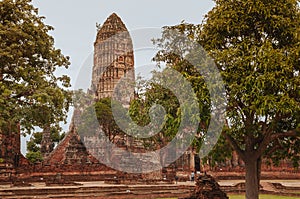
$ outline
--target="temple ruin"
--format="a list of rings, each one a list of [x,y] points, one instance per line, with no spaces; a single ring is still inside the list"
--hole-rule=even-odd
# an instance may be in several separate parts
[[[47,181],[51,181],[59,174],[63,179],[71,181],[80,180],[101,180],[114,181],[116,176],[120,179],[127,181],[140,179],[147,180],[173,180],[176,174],[183,179],[188,181],[188,176],[191,171],[200,170],[199,157],[197,160],[196,152],[191,149],[187,151],[174,163],[158,172],[150,174],[131,175],[114,170],[99,162],[84,145],[81,138],[76,130],[76,126],[72,122],[69,132],[54,150],[51,144],[50,129],[45,126],[41,149],[45,159],[42,163],[30,164],[23,156],[20,151],[20,129],[9,134],[0,132],[0,180],[10,182],[19,179],[33,181],[40,181],[40,179]],[[94,46],[94,63],[92,73],[92,79],[90,91],[93,95],[94,100],[114,96],[114,92],[119,92],[125,91],[130,93],[134,93],[131,88],[121,84],[119,90],[115,91],[115,87],[122,78],[126,78],[127,80],[134,81],[134,64],[133,43],[127,28],[119,17],[114,12],[99,28]],[[137,150],[141,148],[140,143],[127,137],[119,146],[122,148],[132,147]],[[132,96],[123,98],[117,94],[121,98],[117,100],[128,102]],[[110,157],[114,160],[119,158],[117,153]],[[76,120],[77,115],[76,110],[72,119]],[[118,141],[125,138],[117,137]],[[143,160],[146,162],[150,160]]]
[[[114,13],[110,15],[98,31],[95,43],[94,44],[94,64],[92,74],[92,82],[91,89],[95,96],[95,99],[99,99],[107,97],[112,97],[115,88],[118,83],[123,76],[134,81],[135,76],[134,71],[134,60],[133,47],[132,40],[128,31],[126,27],[118,15]]]

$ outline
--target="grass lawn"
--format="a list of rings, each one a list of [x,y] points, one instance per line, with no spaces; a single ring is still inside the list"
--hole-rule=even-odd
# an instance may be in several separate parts
[[[295,197],[281,196],[271,195],[267,195],[261,194],[259,198],[262,199],[299,199],[299,197]],[[243,195],[229,195],[229,198],[232,199],[245,199],[245,196]]]

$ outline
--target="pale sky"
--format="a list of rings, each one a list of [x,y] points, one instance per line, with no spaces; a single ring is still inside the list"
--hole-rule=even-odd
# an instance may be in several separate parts
[[[183,1],[175,0],[90,0],[33,0],[33,5],[39,9],[39,15],[47,17],[44,22],[52,26],[56,29],[50,33],[55,38],[55,46],[61,49],[64,55],[70,56],[71,60],[71,65],[69,69],[59,73],[64,73],[70,76],[72,85],[74,86],[79,72],[82,67],[83,63],[87,62],[87,59],[93,51],[93,46],[96,36],[96,22],[103,24],[107,17],[114,12],[119,15],[127,27],[129,31],[146,28],[159,28],[170,25],[175,25],[179,23],[183,20],[189,23],[199,24],[203,19],[204,15],[213,8],[214,2],[211,0],[187,0]],[[22,143],[22,152],[25,153],[25,141],[23,138]],[[135,57],[139,56],[135,53]]]
[[[190,23],[201,23],[205,14],[212,9],[214,4],[212,0],[187,0],[183,1],[175,0],[114,0],[110,1],[106,0],[33,0],[34,6],[39,8],[39,14],[46,17],[45,22],[56,29],[50,33],[54,36],[56,47],[62,49],[63,54],[71,57],[71,65],[66,73],[71,76],[73,85],[80,68],[83,63],[93,50],[93,46],[96,36],[96,22],[102,24],[110,14],[114,12],[119,15],[127,27],[129,31],[136,29],[152,27],[159,28],[169,25],[174,25],[179,23],[183,20]]]

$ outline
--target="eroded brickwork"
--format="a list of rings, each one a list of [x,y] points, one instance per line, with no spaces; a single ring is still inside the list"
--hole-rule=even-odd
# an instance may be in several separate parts
[[[82,142],[80,137],[76,132],[76,131],[73,125],[70,131],[60,143],[53,152],[49,155],[47,159],[45,159],[44,163],[50,165],[61,164],[65,164],[74,165],[74,169],[76,170],[76,165],[81,164],[99,163],[98,162],[93,156],[91,156]]]
[[[100,99],[106,97],[112,97],[115,88],[122,77],[125,77],[130,80],[134,82],[134,63],[133,46],[131,38],[129,33],[126,27],[120,18],[114,13],[110,16],[109,16],[101,28],[99,29],[96,40],[94,44],[94,64],[92,76],[92,90],[95,94],[96,99]],[[124,91],[129,89],[121,86],[119,91]],[[133,92],[133,89],[128,91]]]
[[[43,134],[41,144],[41,152],[43,156],[43,159],[46,159],[53,150],[53,144],[51,138],[50,126],[48,125],[46,125],[43,130]]]
[[[102,98],[109,97],[113,97],[115,91],[115,98],[124,104],[128,104],[132,96],[126,94],[134,94],[134,90],[131,83],[134,83],[134,60],[132,39],[126,27],[120,18],[114,12],[98,30],[97,37],[94,46],[94,64],[92,74],[92,83],[90,91],[96,101]],[[101,165],[100,162],[107,162],[116,164],[120,167],[131,167],[133,171],[135,168],[141,172],[144,165],[153,166],[153,168],[157,168],[161,166],[163,158],[159,156],[155,158],[142,154],[140,159],[133,159],[123,154],[122,150],[130,150],[139,153],[144,153],[145,149],[142,142],[128,136],[126,137],[117,135],[112,142],[118,146],[116,150],[111,150],[99,134],[98,130],[94,129],[94,135],[85,136],[78,132],[77,124],[81,123],[81,115],[84,109],[82,106],[75,109],[73,116],[73,121],[71,125],[71,130],[64,139],[48,157],[44,161],[44,165],[74,165],[74,172],[80,168],[82,171],[86,170],[83,165]],[[188,162],[182,162],[176,166],[172,165],[169,169],[165,169],[164,172],[160,171],[144,174],[140,177],[144,179],[152,179],[159,180],[165,177],[169,179],[173,179],[175,175],[174,168],[190,171],[194,169],[190,167],[193,158],[185,159],[181,159]],[[124,173],[119,173],[119,178],[125,177],[130,179],[131,177]],[[127,84],[121,81],[125,79],[128,80]],[[59,171],[56,167],[54,170]]]
[[[21,153],[20,150],[20,128],[18,123],[15,127],[15,131],[9,133],[5,132],[0,132],[0,181],[5,181],[10,180],[14,178],[16,172],[16,168],[22,165],[28,165],[29,163]]]
[[[226,199],[230,198],[226,195],[226,193],[221,190],[219,185],[213,177],[209,175],[202,175],[204,176],[199,176],[196,181],[196,186],[194,192],[190,197],[184,199]]]
[[[92,83],[90,93],[94,94],[94,99],[98,100],[105,97],[112,97],[115,88],[122,78],[126,78],[127,80],[134,81],[134,61],[132,40],[124,24],[118,16],[114,12],[98,30],[97,37],[94,46],[94,65],[92,73]],[[93,154],[104,154],[104,151],[109,150],[105,144],[95,135],[90,137],[86,137],[78,134],[77,127],[80,122],[84,108],[85,107],[76,107],[74,113],[70,131],[56,148],[45,160],[42,164],[52,167],[54,172],[61,172],[61,167],[58,165],[66,165],[66,168],[73,167],[74,176],[77,171],[87,171],[87,167],[93,167],[97,171],[101,171],[103,168],[106,173],[109,169],[101,164],[99,160],[94,157]],[[110,161],[115,161],[119,159],[117,150],[114,154],[102,156]],[[125,91],[133,93],[133,90],[122,84],[119,86],[119,92]],[[129,102],[130,97],[125,98],[122,96],[119,100],[122,102],[126,101]],[[124,143],[126,141],[120,140]],[[120,138],[120,136],[115,137]]]

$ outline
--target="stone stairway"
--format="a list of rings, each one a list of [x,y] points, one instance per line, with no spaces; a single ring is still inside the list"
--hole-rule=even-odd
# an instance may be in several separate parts
[[[173,197],[184,197],[188,196],[191,192],[195,186],[184,185],[164,184],[162,185],[110,185],[88,186],[76,186],[54,187],[17,187],[2,189],[0,189],[0,198],[7,199],[27,198],[50,199],[48,198],[57,199],[67,199],[71,198],[76,199],[88,198],[103,199],[127,199],[150,198]]]

